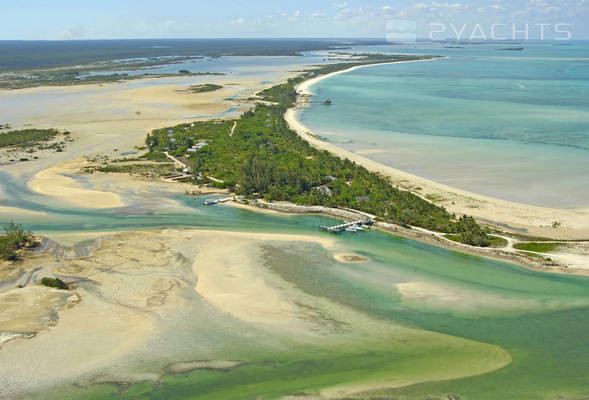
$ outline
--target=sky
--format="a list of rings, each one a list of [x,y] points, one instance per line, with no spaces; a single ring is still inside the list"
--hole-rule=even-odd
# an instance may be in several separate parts
[[[0,40],[50,40],[158,38],[262,37],[386,38],[388,21],[394,29],[396,21],[414,21],[418,36],[437,38],[478,39],[495,37],[512,39],[514,29],[519,38],[563,38],[568,35],[559,31],[570,32],[570,39],[589,40],[589,0],[478,0],[474,1],[382,0],[342,0],[330,1],[312,0],[284,1],[228,0],[32,0],[0,0],[2,23],[0,27]]]

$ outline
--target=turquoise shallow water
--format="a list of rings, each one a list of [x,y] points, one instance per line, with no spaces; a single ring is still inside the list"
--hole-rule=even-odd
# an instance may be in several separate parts
[[[423,399],[444,397],[453,392],[462,399],[579,399],[589,397],[589,348],[586,337],[589,326],[589,282],[588,278],[535,272],[510,264],[462,254],[376,231],[347,235],[337,237],[337,249],[364,255],[370,260],[360,264],[336,263],[329,251],[314,243],[263,243],[263,264],[269,271],[308,295],[329,300],[386,323],[398,324],[497,345],[509,352],[514,363],[492,373],[444,382],[430,382],[373,394],[373,398]],[[217,357],[252,359],[255,363],[226,372],[204,371],[165,376],[157,382],[122,386],[108,384],[64,387],[42,394],[39,398],[72,399],[176,399],[279,398],[284,395],[312,390],[367,375],[399,360],[399,354],[387,347],[386,341],[367,342],[361,337],[343,347],[328,349],[292,346],[279,353],[268,350],[269,346],[248,330],[215,332],[220,323],[213,313],[201,315],[194,311],[194,330],[173,333],[176,340],[187,343],[214,339],[211,348],[220,349]],[[0,171],[4,204],[48,213],[43,216],[24,217],[20,220],[26,227],[42,233],[104,231],[170,227],[305,234],[321,234],[317,228],[327,220],[311,216],[275,216],[224,206],[204,207],[201,198],[177,197],[182,206],[173,212],[150,206],[150,202],[137,196],[129,199],[129,207],[102,211],[75,209],[58,205],[50,199],[31,193],[23,183]],[[515,170],[535,148],[539,156],[550,155],[556,159],[587,150],[581,146],[557,146],[547,143],[532,143],[516,138],[497,139],[407,133],[396,136],[395,143],[404,138],[405,163],[424,164],[435,172],[446,158],[454,159],[446,167],[449,172],[458,161],[464,173],[462,179],[472,185],[480,175],[483,163],[488,169],[487,181],[499,177],[489,160],[489,146],[499,146],[492,153],[512,162]],[[344,134],[357,135],[353,124],[344,129],[343,125],[331,138],[354,148],[363,138],[346,139]],[[402,296],[402,284],[425,284],[433,293],[412,297]],[[378,145],[386,130],[371,128],[365,149]],[[408,68],[446,65],[441,62],[390,66]],[[321,112],[337,112],[343,104],[338,100],[332,109],[316,109]],[[554,172],[550,185],[556,185],[559,172],[545,167],[545,173]],[[433,144],[435,148],[424,157],[420,150]],[[509,147],[522,153],[519,157],[510,157]],[[505,190],[504,180],[498,179],[498,191]],[[0,214],[0,222],[6,222],[13,216]],[[154,198],[168,194],[151,193]],[[432,49],[416,50],[432,54]],[[415,75],[430,73],[425,69]],[[473,49],[487,54],[492,51]],[[447,172],[448,179],[457,179]],[[446,368],[441,361],[437,368]]]
[[[511,264],[470,256],[376,231],[348,234],[337,237],[337,248],[369,257],[369,262],[358,264],[343,264],[334,261],[329,252],[317,244],[269,242],[263,245],[265,265],[271,272],[308,295],[330,300],[377,319],[497,345],[508,351],[514,361],[507,367],[489,374],[444,382],[433,382],[379,392],[374,398],[386,396],[408,399],[422,399],[429,395],[458,394],[461,398],[484,399],[554,399],[561,395],[582,397],[588,395],[587,375],[589,360],[586,332],[589,327],[589,279],[580,277],[534,272]],[[276,354],[261,347],[255,351],[252,335],[233,332],[231,343],[247,343],[247,356],[229,346],[222,350],[226,357],[262,360],[253,365],[226,372],[204,371],[165,377],[157,383],[145,383],[123,387],[108,385],[94,385],[87,388],[67,387],[53,393],[53,398],[92,399],[131,398],[135,399],[250,398],[274,398],[335,382],[339,373],[345,383],[348,373],[364,374],[400,356],[386,353],[386,343],[380,342],[375,349],[358,339],[353,344],[359,348],[351,353],[327,350],[323,352],[300,346]],[[327,221],[311,216],[278,216],[256,213],[223,205],[212,207],[202,206],[202,198],[180,198],[180,202],[193,211],[179,214],[142,215],[109,211],[85,211],[57,214],[55,208],[48,217],[29,222],[27,226],[51,234],[52,231],[129,229],[171,227],[329,235],[318,231],[318,225]],[[442,289],[442,295],[423,295],[413,299],[402,296],[398,285],[415,282]],[[181,334],[196,341],[205,332]]]
[[[467,45],[460,49],[449,49],[443,46],[397,46],[375,47],[371,51],[446,55],[450,58],[438,61],[376,66],[344,73],[319,82],[312,88],[318,97],[331,97],[334,103],[331,107],[313,106],[300,113],[301,121],[311,129],[329,140],[353,151],[362,151],[369,157],[391,166],[453,186],[491,196],[538,205],[564,207],[585,206],[589,204],[589,189],[586,174],[589,165],[589,43],[576,42],[563,47],[548,43],[524,44],[524,51],[505,51],[501,45]]]
[[[369,257],[368,263],[346,264],[334,261],[330,252],[317,244],[268,242],[263,245],[263,263],[269,271],[308,295],[329,300],[379,320],[497,345],[509,352],[514,362],[503,369],[480,376],[442,382],[429,382],[400,389],[379,391],[374,397],[417,399],[454,393],[462,398],[483,399],[532,399],[579,398],[589,395],[588,377],[589,357],[586,335],[589,324],[589,282],[588,278],[535,272],[510,264],[462,254],[376,231],[337,236],[338,251],[352,252]],[[371,344],[360,339],[353,340],[354,352],[348,352],[338,348],[321,350],[299,345],[277,354],[246,332],[224,332],[232,338],[214,345],[225,357],[258,360],[253,365],[225,372],[197,371],[186,374],[166,376],[156,383],[144,383],[122,387],[114,385],[92,385],[86,388],[70,386],[43,394],[43,398],[104,399],[278,398],[285,394],[311,390],[372,373],[399,358],[382,339]],[[28,228],[50,235],[54,232],[103,231],[169,227],[305,234],[320,234],[318,226],[330,221],[316,216],[280,216],[257,213],[224,205],[203,207],[203,198],[181,196],[176,199],[185,207],[183,212],[167,213],[136,205],[120,209],[96,211],[67,209],[54,205],[46,205],[43,197],[32,196],[24,186],[13,182],[8,193],[25,207],[47,212],[46,216],[29,217],[23,221]],[[193,332],[174,333],[177,337],[197,342],[212,335],[205,326],[217,326],[213,318]],[[422,284],[433,293],[407,298],[402,293],[403,285]],[[233,347],[241,342],[246,353]]]
[[[329,251],[316,244],[270,241],[262,245],[263,263],[270,272],[307,295],[331,301],[378,320],[497,345],[509,352],[514,362],[503,369],[481,376],[442,382],[431,382],[375,394],[375,398],[423,399],[428,396],[444,396],[450,393],[473,399],[552,399],[563,394],[575,399],[588,395],[587,375],[589,360],[586,332],[589,328],[589,282],[588,278],[535,272],[510,264],[462,254],[376,231],[337,236],[337,250],[365,255],[370,261],[359,264],[336,263]],[[267,336],[252,336],[257,326],[222,333],[223,339],[210,344],[211,357],[252,360],[253,364],[226,372],[204,371],[165,376],[157,382],[123,386],[100,384],[87,387],[67,386],[42,394],[41,398],[70,399],[176,399],[279,398],[283,395],[313,390],[376,373],[391,363],[400,362],[400,355],[383,339],[358,338],[347,344],[333,344],[333,348],[323,349],[299,345],[287,347],[279,353],[269,345]],[[131,198],[131,207],[99,211],[67,208],[49,203],[43,196],[34,195],[23,185],[3,173],[4,193],[13,199],[10,204],[48,213],[43,216],[30,216],[22,220],[26,227],[42,233],[104,231],[172,227],[259,232],[330,235],[319,231],[318,226],[330,221],[314,216],[281,216],[257,213],[224,205],[206,207],[200,197],[178,197],[182,211],[164,212],[143,203],[140,197]],[[185,344],[188,358],[192,346],[219,336],[214,327],[225,325],[212,314],[200,314],[196,309],[191,317],[195,326],[172,336]],[[402,294],[403,285],[422,284],[434,294],[407,297]],[[272,335],[272,343],[281,343],[282,338]],[[152,343],[156,355],[161,344]],[[8,221],[9,215],[1,215],[0,222]],[[205,325],[197,322],[206,317]]]

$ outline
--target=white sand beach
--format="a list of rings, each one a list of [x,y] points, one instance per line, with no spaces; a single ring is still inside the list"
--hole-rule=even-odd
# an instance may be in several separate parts
[[[535,236],[570,240],[589,239],[589,209],[560,209],[541,207],[507,201],[473,193],[451,187],[381,164],[366,157],[362,154],[352,152],[341,148],[329,142],[321,140],[309,129],[297,119],[297,110],[306,105],[301,103],[297,107],[287,110],[285,117],[290,127],[313,146],[351,160],[372,171],[380,173],[391,178],[392,182],[402,188],[412,189],[418,187],[422,189],[418,192],[411,190],[416,194],[422,197],[429,195],[440,200],[435,203],[443,206],[450,212],[459,215],[471,215],[482,222],[494,225],[503,230]],[[332,76],[360,68],[366,68],[373,65],[359,66],[310,79],[299,84],[297,88],[298,93],[304,96],[312,93],[312,87],[315,83]],[[552,227],[556,221],[558,226]],[[424,60],[434,62],[436,60]]]

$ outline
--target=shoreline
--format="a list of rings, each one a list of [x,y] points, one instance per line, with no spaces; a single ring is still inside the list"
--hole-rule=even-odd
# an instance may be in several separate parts
[[[443,234],[416,227],[406,228],[396,224],[376,221],[374,227],[375,229],[383,232],[430,245],[461,253],[515,264],[524,268],[536,271],[581,276],[589,276],[589,269],[572,268],[562,264],[543,262],[534,256],[519,252],[512,247],[478,247],[467,245],[444,238]],[[351,220],[366,217],[366,214],[356,210],[339,209],[322,206],[304,206],[286,202],[268,203],[264,201],[257,200],[248,204],[232,201],[225,203],[229,206],[249,210],[255,212],[279,215],[316,215],[347,220]],[[552,256],[550,253],[545,256]]]
[[[432,197],[443,201],[434,201],[435,204],[445,207],[450,213],[471,215],[480,221],[507,232],[560,240],[587,240],[589,236],[589,209],[559,209],[529,205],[490,197],[455,188],[390,167],[322,140],[297,118],[297,111],[309,105],[300,103],[301,98],[312,95],[311,86],[325,79],[361,68],[387,64],[395,64],[396,62],[361,65],[319,76],[300,83],[296,88],[298,96],[296,105],[286,111],[284,117],[290,127],[311,145],[340,157],[349,159],[371,171],[382,174],[390,178],[394,184],[409,191],[422,198]],[[423,60],[401,61],[397,63],[412,62],[438,61],[442,58]],[[410,189],[420,187],[420,193]]]
[[[32,175],[27,186],[35,192],[46,194],[82,208],[109,208],[126,206],[128,193],[115,190],[123,186],[129,188],[129,181],[120,177],[115,178],[114,186],[107,174],[95,174],[90,185],[81,185],[71,179],[67,173],[75,173],[84,162],[81,158],[68,159],[55,162]],[[567,263],[553,265],[516,253],[512,248],[507,252],[498,249],[484,248],[480,249],[458,244],[444,238],[438,233],[422,231],[417,228],[407,229],[397,225],[380,223],[378,228],[400,236],[456,251],[511,262],[536,270],[550,272],[560,272],[584,275],[588,273],[585,269],[576,267],[566,267]],[[300,108],[298,103],[294,108],[288,109],[285,115],[288,124],[293,129],[293,124],[298,125],[297,133],[314,146],[328,151],[337,156],[350,159],[369,169],[391,177],[395,180],[404,180],[428,189],[441,188],[443,197],[451,193],[457,194],[458,190],[385,166],[321,140],[296,119],[296,111]],[[309,95],[311,85],[332,76],[360,68],[385,64],[425,61],[439,61],[442,57],[437,58],[357,65],[347,69],[316,77],[300,83],[296,89],[303,95]],[[458,212],[473,216],[485,222],[490,221],[490,217],[477,215],[472,205],[474,194],[462,193],[470,202]],[[316,210],[296,211],[297,212],[328,215],[338,218],[349,219],[344,210],[339,210],[337,215]],[[518,229],[511,230],[502,225],[502,221],[492,221],[503,230],[520,233]],[[161,184],[161,182],[146,182],[145,188]],[[253,207],[244,205],[245,208],[261,211],[267,208]],[[423,193],[411,192],[429,201]],[[292,213],[292,210],[277,210],[281,213]],[[57,188],[52,187],[58,177],[59,184]],[[45,88],[35,88],[27,90],[37,91]],[[107,150],[103,143],[100,150]],[[403,188],[402,183],[392,182]],[[133,142],[134,136],[128,143]],[[170,85],[163,85],[166,89]],[[207,100],[216,102],[212,98]],[[580,239],[586,239],[588,235]],[[136,181],[134,177],[129,178]],[[44,177],[49,179],[39,179]]]
[[[3,344],[1,369],[5,383],[0,389],[0,396],[19,397],[74,384],[86,386],[96,383],[109,383],[127,385],[137,382],[152,382],[175,373],[186,373],[194,367],[210,367],[220,362],[221,366],[230,367],[234,361],[249,362],[249,357],[226,358],[216,350],[204,352],[197,343],[167,346],[164,339],[181,330],[203,332],[203,324],[213,332],[223,322],[222,328],[244,329],[245,324],[262,324],[264,331],[289,338],[300,344],[346,335],[352,344],[357,341],[357,335],[334,330],[326,316],[335,316],[351,328],[365,334],[374,328],[378,333],[389,324],[341,306],[337,308],[300,290],[274,278],[259,261],[258,253],[250,251],[265,241],[303,242],[317,242],[342,263],[369,261],[361,255],[340,252],[333,237],[292,233],[277,234],[269,233],[157,228],[138,231],[106,233],[97,236],[95,245],[84,245],[88,252],[69,257],[72,247],[57,241],[54,247],[65,251],[56,253],[49,248],[39,258],[27,261],[26,269],[33,272],[40,264],[45,274],[54,273],[73,283],[69,293],[28,284],[23,288],[13,288],[11,294],[34,290],[49,295],[77,295],[78,302],[66,312],[59,311],[54,325],[42,326],[32,341],[16,338]],[[422,341],[442,339],[443,347],[455,343],[461,346],[470,343],[479,349],[494,349],[491,353],[503,355],[499,364],[483,362],[481,366],[493,371],[511,362],[512,358],[502,348],[482,342],[473,342],[427,330],[416,331],[394,324],[391,333],[421,347]],[[37,303],[30,310],[29,320],[35,321],[38,316],[43,304]],[[321,318],[310,318],[309,309],[322,311]],[[398,342],[399,349],[407,346],[407,342]],[[61,262],[46,262],[57,256]],[[60,356],[67,346],[67,357]],[[80,243],[85,238],[78,238],[74,243]],[[170,366],[177,366],[180,370],[176,372]]]
[[[255,351],[264,344],[278,352],[290,346],[296,355],[298,343],[312,342],[320,346],[336,341],[334,363],[341,362],[341,351],[354,353],[359,336],[372,340],[368,333],[376,332],[374,343],[382,339],[393,356],[392,363],[407,358],[411,364],[423,360],[431,367],[422,371],[418,368],[391,385],[390,381],[368,377],[348,383],[324,384],[319,394],[331,397],[353,396],[357,392],[483,375],[499,370],[517,361],[503,345],[476,338],[468,340],[430,328],[418,327],[415,334],[403,324],[387,321],[331,300],[328,296],[310,294],[270,268],[273,263],[262,260],[262,245],[267,241],[317,243],[338,262],[350,264],[349,269],[371,259],[337,243],[342,239],[311,229],[291,232],[277,223],[276,234],[260,226],[252,231],[244,224],[224,230],[218,226],[127,227],[119,231],[108,225],[106,232],[82,230],[54,231],[47,235],[53,244],[44,248],[45,253],[24,261],[28,276],[56,275],[73,282],[72,292],[80,295],[75,307],[59,313],[55,324],[45,328],[32,340],[17,339],[6,343],[1,350],[4,382],[0,395],[25,396],[30,393],[63,394],[62,387],[90,391],[99,383],[106,383],[125,395],[141,390],[149,396],[151,381],[167,390],[166,377],[199,369],[224,372],[248,363],[249,358],[230,353],[247,341]],[[62,201],[77,200],[76,207],[96,209],[139,204],[143,193],[155,197],[159,208],[169,211],[176,201],[168,193],[205,195],[206,187],[157,179],[142,178],[129,174],[96,173],[79,182],[71,178],[87,161],[82,154],[55,161],[30,176],[27,187],[34,186],[46,195]],[[377,223],[376,229],[401,237],[479,257],[495,258],[539,271],[589,275],[589,270],[553,270],[532,267],[510,258],[492,255],[500,249],[480,249],[448,241],[433,233],[419,228],[408,229],[394,224]],[[457,294],[444,288],[444,278],[438,284],[417,281],[409,276],[392,287],[411,308],[417,300],[427,302],[441,299],[460,311],[463,304],[446,298]],[[283,211],[229,201],[228,205],[262,213],[328,215],[343,218],[367,214],[355,210],[273,203],[287,208]],[[105,139],[86,151],[120,158],[120,152],[111,148],[133,145],[139,131],[123,141],[124,132],[117,132],[122,136],[113,143]],[[464,291],[464,299],[474,298],[471,307],[489,304],[495,297],[485,288],[477,300],[475,291]],[[280,371],[281,363],[273,364],[272,356],[264,356],[261,366]],[[224,332],[233,330],[243,335],[243,342],[225,336]],[[377,372],[395,378],[396,370],[392,367]],[[368,353],[380,352],[380,348],[367,340]],[[32,283],[24,288],[12,288],[11,294],[31,290]],[[441,372],[437,365],[455,359]],[[318,377],[333,373],[319,368]],[[274,345],[274,334],[285,341]],[[413,355],[408,352],[414,345],[420,350]],[[430,359],[438,350],[441,356]],[[131,386],[135,381],[146,386]]]

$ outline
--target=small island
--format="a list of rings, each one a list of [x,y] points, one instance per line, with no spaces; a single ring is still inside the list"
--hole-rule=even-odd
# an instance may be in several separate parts
[[[208,84],[202,84],[189,86],[188,90],[193,93],[197,93],[210,92],[216,91],[222,89],[223,87],[222,85],[214,84],[206,83]]]
[[[16,130],[0,133],[0,159],[5,159],[10,162],[15,160],[22,161],[26,161],[39,158],[38,154],[41,152],[63,152],[68,144],[75,140],[69,131],[65,130],[47,129],[24,129],[20,130]]]

